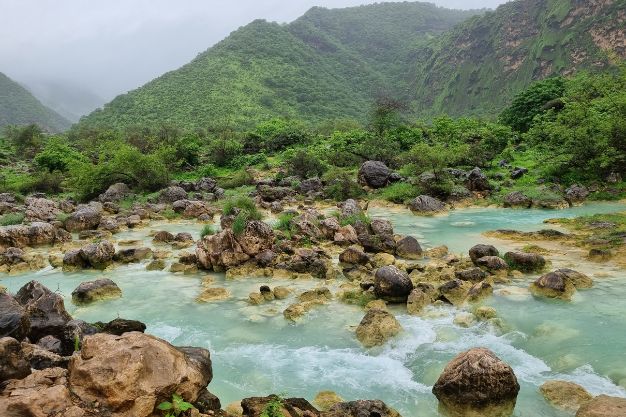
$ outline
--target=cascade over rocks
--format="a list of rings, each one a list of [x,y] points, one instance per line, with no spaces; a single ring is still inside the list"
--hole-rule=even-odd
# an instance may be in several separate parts
[[[388,185],[392,171],[382,162],[378,161],[367,161],[361,165],[358,174],[358,180],[361,185],[365,185],[375,189],[382,188]]]
[[[458,355],[447,365],[434,386],[432,391],[442,404],[451,409],[480,409],[492,406],[513,406],[520,388],[516,377],[510,366],[503,362],[492,352],[485,348],[474,348]]]
[[[89,404],[97,402],[113,412],[136,417],[145,417],[151,415],[156,405],[171,398],[173,393],[177,393],[190,402],[195,402],[212,379],[210,356],[207,351],[191,356],[158,338],[137,332],[131,332],[118,336],[102,333],[84,338],[80,353],[71,357],[69,365],[69,388],[82,401]]]

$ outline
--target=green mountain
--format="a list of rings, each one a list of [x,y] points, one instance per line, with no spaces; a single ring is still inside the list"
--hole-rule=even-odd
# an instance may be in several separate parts
[[[478,12],[448,10],[426,3],[380,3],[379,4],[342,9],[314,8],[292,23],[285,25],[258,20],[236,31],[183,67],[159,77],[140,88],[118,97],[101,109],[82,119],[80,125],[124,126],[136,124],[170,123],[196,127],[219,125],[249,126],[276,116],[297,118],[314,122],[335,118],[350,118],[364,120],[376,96],[382,94],[402,95],[409,98],[412,94],[407,68],[413,60],[412,54],[419,42],[436,36]]]
[[[510,100],[514,94],[521,91],[533,81],[557,74],[567,75],[576,70],[599,70],[607,68],[613,60],[626,58],[626,0],[516,0],[498,7],[496,11],[472,18],[451,30],[435,42],[418,47],[415,77],[417,111],[423,115],[432,115],[443,112],[454,115],[491,115],[500,111]]]
[[[25,125],[34,123],[51,132],[59,132],[68,129],[71,123],[52,110],[46,107],[40,102],[26,89],[0,72],[0,129],[8,125]]]

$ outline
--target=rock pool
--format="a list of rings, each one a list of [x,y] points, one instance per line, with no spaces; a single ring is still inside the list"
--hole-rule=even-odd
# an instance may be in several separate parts
[[[314,285],[309,281],[257,278],[226,280],[223,274],[178,275],[163,271],[147,272],[144,264],[127,265],[105,272],[85,271],[70,273],[49,269],[17,276],[2,277],[0,283],[14,292],[33,278],[64,295],[68,311],[76,317],[89,321],[106,321],[119,317],[137,319],[147,323],[147,331],[178,345],[202,346],[211,349],[215,378],[208,388],[226,404],[245,397],[275,393],[312,399],[321,390],[333,390],[345,399],[380,398],[406,416],[437,416],[437,402],[430,390],[445,364],[459,352],[478,346],[488,347],[513,367],[522,387],[515,412],[516,416],[557,416],[566,415],[549,406],[537,391],[540,384],[549,379],[563,379],[578,382],[593,394],[626,395],[626,272],[610,265],[585,262],[577,248],[555,248],[556,254],[549,257],[555,267],[570,267],[589,274],[596,282],[593,289],[578,292],[571,303],[535,299],[525,290],[535,275],[528,275],[509,284],[496,286],[496,292],[483,304],[495,307],[504,324],[500,329],[481,323],[465,329],[452,323],[457,309],[450,307],[430,307],[422,317],[407,316],[402,308],[392,309],[406,331],[381,348],[366,350],[356,340],[353,331],[364,314],[361,308],[336,302],[314,309],[297,325],[289,324],[281,314],[296,296],[259,306],[250,306],[246,301],[249,293],[257,290],[261,284],[284,285],[303,290]],[[416,236],[426,247],[446,244],[453,252],[464,253],[475,243],[490,242],[503,250],[524,245],[482,237],[481,232],[501,228],[536,231],[546,218],[612,212],[626,209],[626,205],[615,203],[595,203],[562,211],[493,209],[489,208],[457,210],[445,216],[426,218],[413,216],[408,211],[374,208],[369,211],[370,216],[390,219],[398,233]],[[103,276],[113,279],[123,291],[123,298],[78,307],[71,304],[71,292],[80,282]],[[154,222],[149,227],[118,234],[116,239],[139,239],[150,245],[151,230],[189,231],[197,238],[203,225],[193,222],[162,223]],[[214,285],[228,288],[233,296],[227,301],[204,304],[194,302],[207,275],[216,280]],[[326,283],[333,291],[341,283]]]

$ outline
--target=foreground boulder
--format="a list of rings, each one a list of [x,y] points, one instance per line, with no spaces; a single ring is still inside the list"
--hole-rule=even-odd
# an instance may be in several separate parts
[[[423,251],[418,241],[414,237],[410,236],[406,236],[398,241],[396,247],[396,254],[402,258],[414,260],[423,258]]]
[[[377,297],[389,302],[394,302],[401,303],[406,302],[409,295],[413,289],[413,284],[406,272],[399,270],[396,266],[390,265],[378,269],[375,275],[374,286],[374,290]]]
[[[447,365],[434,386],[432,391],[444,407],[453,410],[476,410],[496,408],[506,410],[513,410],[520,387],[512,369],[492,352],[485,348],[475,348],[458,355]]]
[[[86,337],[83,341],[80,354],[72,356],[69,365],[69,388],[82,401],[89,404],[97,402],[112,412],[137,417],[151,416],[157,404],[170,399],[174,393],[181,395],[186,401],[195,402],[212,379],[211,364],[208,351],[202,350],[204,354],[192,357],[161,339],[141,333],[132,332],[117,336],[106,334],[98,334]]]
[[[626,399],[617,397],[613,397],[604,395],[600,395],[580,407],[575,417],[622,417],[626,416]]]
[[[446,211],[446,207],[444,203],[436,198],[425,195],[420,195],[410,202],[409,207],[414,213],[419,214],[430,215],[440,213]]]
[[[392,172],[383,162],[377,161],[367,161],[361,165],[358,174],[358,180],[361,185],[365,185],[375,189],[382,188],[388,185],[390,176]]]
[[[388,340],[399,333],[402,329],[400,324],[392,314],[386,311],[377,309],[370,309],[363,318],[356,330],[357,339],[367,348],[384,344]]]
[[[10,379],[22,379],[31,373],[31,369],[30,364],[26,360],[20,344],[16,339],[9,337],[0,338],[0,383]]]
[[[122,291],[111,279],[98,279],[98,280],[83,282],[72,292],[72,301],[76,304],[85,304],[104,299],[114,298],[118,298],[122,296]]]

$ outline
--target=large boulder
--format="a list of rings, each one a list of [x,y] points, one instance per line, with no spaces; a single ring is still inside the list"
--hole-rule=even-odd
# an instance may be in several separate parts
[[[578,184],[574,184],[565,190],[565,198],[567,202],[571,205],[579,204],[583,202],[588,197],[590,193],[587,187]]]
[[[594,398],[581,406],[576,414],[576,417],[622,417],[626,416],[626,398],[614,397],[605,395],[601,395]]]
[[[5,249],[11,247],[21,248],[27,246],[47,245],[62,240],[64,241],[68,239],[60,234],[52,224],[40,222],[32,222],[30,226],[22,225],[16,225],[0,227],[0,249]]]
[[[390,265],[378,269],[375,274],[374,289],[376,296],[386,301],[401,303],[406,302],[409,295],[413,289],[413,284],[406,272],[399,269],[396,266]]]
[[[520,388],[516,377],[511,367],[502,361],[492,352],[485,348],[474,348],[462,353],[457,356],[447,365],[432,389],[433,392],[443,406],[450,409],[479,409],[502,405],[506,407],[513,406]]]
[[[101,328],[102,332],[114,335],[120,336],[125,333],[132,332],[138,332],[143,333],[146,329],[146,325],[140,321],[134,320],[130,320],[121,318],[117,318],[107,323],[98,323],[99,327]]]
[[[499,251],[492,245],[480,244],[474,245],[469,251],[469,255],[472,261],[472,262],[476,264],[477,259],[488,256],[499,256]]]
[[[225,229],[219,233],[212,235],[208,235],[199,241],[196,249],[196,253],[199,265],[207,270],[222,271],[241,264],[250,259],[250,257],[242,248],[231,229]]]
[[[85,337],[79,354],[72,356],[68,367],[70,375],[69,386],[73,393],[82,401],[89,404],[97,402],[114,413],[137,417],[145,417],[152,414],[156,405],[171,398],[174,393],[181,395],[186,401],[195,402],[212,379],[211,365],[208,352],[201,357],[197,355],[193,357],[158,338],[137,332],[132,332],[117,336],[103,333]]]
[[[0,291],[0,337],[10,336],[21,341],[28,334],[30,326],[30,320],[25,309],[14,297],[7,293]]]
[[[25,201],[25,220],[28,222],[51,222],[57,220],[57,217],[62,213],[57,202],[45,198],[29,197]]]
[[[503,203],[504,207],[517,208],[529,208],[532,204],[532,199],[519,191],[515,191],[508,194],[504,197]]]
[[[112,243],[107,240],[96,243],[88,244],[80,249],[80,255],[89,265],[95,269],[105,269],[113,260],[115,253],[115,249]]]
[[[402,329],[401,325],[394,316],[394,315],[384,310],[376,309],[370,309],[361,321],[356,330],[356,338],[362,343],[364,347],[368,348],[384,344],[388,340],[399,333]]]
[[[127,185],[123,183],[116,183],[110,186],[109,186],[107,190],[103,193],[99,195],[99,201],[103,203],[108,202],[118,202],[130,195],[131,191]]]
[[[375,189],[382,188],[388,185],[390,176],[392,172],[383,162],[377,161],[367,161],[361,165],[358,174],[358,180],[361,185],[365,185]]]
[[[363,211],[357,201],[353,199],[349,199],[337,205],[340,209],[340,214],[342,218],[350,217],[360,215]]]
[[[65,224],[66,230],[70,232],[79,232],[85,230],[97,229],[102,219],[102,210],[94,204],[94,205],[81,206],[66,219]]]
[[[417,214],[430,215],[445,212],[446,208],[445,204],[441,201],[433,197],[426,195],[420,195],[414,199],[409,203],[409,207],[413,212]]]
[[[395,410],[387,406],[383,401],[377,400],[356,400],[358,401],[344,402],[336,404],[327,411],[322,413],[320,417],[401,417],[401,415]]]
[[[214,193],[217,187],[218,186],[217,181],[212,178],[208,177],[204,177],[195,182],[195,190],[197,191],[210,193]]]
[[[173,203],[177,201],[187,199],[187,193],[182,187],[176,186],[170,186],[160,191],[159,197],[159,202],[164,203]]]
[[[106,279],[99,279],[91,281],[82,282],[72,293],[72,301],[76,304],[87,304],[99,300],[114,298],[118,298],[122,296],[122,291],[112,280],[104,278]]]
[[[505,253],[504,258],[508,265],[512,268],[524,272],[538,272],[544,269],[546,265],[546,261],[544,257],[538,254],[514,251]]]
[[[485,257],[478,258],[475,262],[476,265],[487,270],[488,271],[493,272],[498,271],[507,270],[509,267],[505,260],[497,256],[483,256]]]
[[[592,280],[586,275],[570,269],[560,269],[541,276],[531,284],[529,289],[533,295],[551,298],[556,298],[569,301],[578,288],[590,288],[593,284]]]
[[[257,187],[257,194],[263,201],[268,202],[272,202],[281,200],[289,196],[292,196],[295,192],[292,188],[288,187],[275,187],[268,185],[264,184]]]
[[[468,173],[466,181],[466,186],[468,190],[480,192],[487,191],[491,190],[492,188],[486,176],[477,166]]]
[[[345,250],[339,255],[339,261],[344,264],[351,265],[364,265],[369,264],[370,260],[369,256],[357,247],[350,247]]]
[[[540,386],[540,391],[546,400],[558,408],[574,413],[584,404],[593,399],[593,396],[586,391],[582,386],[568,381],[548,381]]]
[[[423,258],[423,251],[418,241],[414,237],[410,236],[406,236],[398,240],[396,247],[396,254],[402,258],[414,260]]]
[[[30,327],[27,335],[31,342],[35,342],[45,336],[51,335],[63,340],[66,324],[72,319],[65,309],[62,296],[51,291],[40,283],[36,281],[30,281],[17,292],[15,298],[18,303],[23,306],[30,321]]]
[[[0,383],[10,379],[22,379],[31,373],[31,368],[29,362],[25,359],[20,342],[13,338],[9,337],[0,338]]]
[[[261,221],[248,221],[244,230],[240,236],[235,236],[242,249],[247,255],[252,257],[272,247],[274,240],[274,234],[272,228],[267,224]]]

